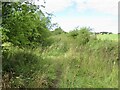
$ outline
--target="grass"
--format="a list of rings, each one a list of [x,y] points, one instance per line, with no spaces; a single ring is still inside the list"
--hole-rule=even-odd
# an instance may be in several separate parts
[[[19,48],[13,47],[10,51],[6,59],[5,57],[4,60],[7,60],[16,66],[14,68],[15,70],[17,75],[13,75],[15,77],[10,80],[15,82],[12,83],[12,87],[19,87],[40,88],[117,88],[118,86],[118,46],[117,42],[107,39],[109,40],[90,40],[87,44],[83,45],[78,45],[76,40],[64,34],[59,34],[61,35],[56,35],[51,37],[54,39],[54,43],[50,46],[46,47],[43,51],[40,47],[33,50],[34,49],[26,49],[24,50]],[[30,63],[25,64],[25,63],[27,59]],[[105,37],[105,35],[102,36],[102,35],[98,37]],[[4,67],[10,65],[8,64],[9,65],[5,65]],[[15,62],[15,61],[19,61],[20,62]],[[112,36],[116,37],[115,35]],[[28,67],[31,66],[31,68]],[[32,70],[33,72],[30,71]]]
[[[97,35],[98,40],[99,39],[106,40],[111,40],[118,41],[118,34],[104,34],[102,35],[101,34]]]
[[[118,56],[117,49],[117,44],[116,42],[107,40],[105,41],[100,40],[90,41],[87,45],[83,46],[77,46],[77,44],[72,42],[76,42],[73,40],[63,35],[59,35],[57,38],[55,35],[55,39],[59,40],[59,42],[57,42],[51,47],[45,50],[48,50],[43,54],[50,60],[57,64],[57,66],[60,66],[60,71],[58,72],[61,72],[60,77],[59,83],[57,83],[57,87],[66,88],[113,88],[118,87],[118,81],[117,83],[118,78],[117,78],[118,76],[117,71],[118,73],[117,54]],[[66,46],[67,48],[67,50],[61,52],[62,48],[63,50],[64,48],[63,46]],[[55,82],[54,84],[53,82],[53,88],[54,86]],[[56,77],[57,78],[56,74],[54,74]],[[63,45],[62,47],[61,48],[62,43]],[[56,53],[58,54],[55,54]]]
[[[118,73],[117,75],[118,69],[118,68],[116,64],[114,65],[112,61],[115,59],[108,56],[104,56],[101,52],[101,55],[98,56],[98,54],[101,50],[96,51],[92,52],[91,51],[90,49],[86,48],[86,50],[82,51],[83,48],[82,48],[79,50],[83,52],[74,52],[72,49],[72,55],[68,56],[66,59],[67,65],[65,65],[63,75],[60,83],[60,87],[66,88],[64,87],[71,88],[105,88],[118,87],[118,81],[117,83],[118,77],[117,79]],[[68,53],[71,54],[71,52]]]

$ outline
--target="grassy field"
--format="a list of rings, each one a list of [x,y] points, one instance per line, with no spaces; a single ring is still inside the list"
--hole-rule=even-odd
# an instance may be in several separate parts
[[[100,34],[96,36],[98,37],[96,38],[103,40],[111,40],[118,41],[118,34],[106,34],[102,35]]]
[[[85,45],[81,46],[79,46],[77,41],[74,39],[64,34],[59,34],[61,35],[55,35],[51,37],[55,41],[51,46],[47,47],[43,50],[40,47],[33,50],[31,49],[26,49],[24,50],[17,48],[14,47],[10,49],[11,55],[9,52],[9,56],[4,60],[11,60],[11,65],[16,64],[17,66],[11,67],[15,68],[17,74],[16,77],[11,79],[11,81],[13,80],[11,88],[12,87],[21,87],[40,88],[117,88],[118,86],[118,56],[117,58],[118,53],[117,42],[106,40],[94,40],[88,41],[90,42]],[[26,60],[28,60],[27,62],[29,63],[25,64]],[[22,65],[23,66],[19,66],[20,65],[18,64]],[[34,74],[30,73],[34,72]],[[17,62],[14,61],[17,60]],[[37,63],[37,64],[34,63],[38,62]]]

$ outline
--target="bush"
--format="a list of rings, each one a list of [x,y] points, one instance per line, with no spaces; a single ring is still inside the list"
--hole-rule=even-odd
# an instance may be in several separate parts
[[[77,41],[79,45],[84,45],[89,42],[90,38],[90,36],[91,34],[89,29],[85,27],[86,28],[81,28],[78,32]]]
[[[69,33],[69,34],[72,38],[76,39],[76,38],[78,35],[78,30],[74,30]]]

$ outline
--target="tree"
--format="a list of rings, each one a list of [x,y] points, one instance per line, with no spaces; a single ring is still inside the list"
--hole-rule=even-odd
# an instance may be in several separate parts
[[[50,34],[47,33],[50,33],[49,28],[50,24],[51,24],[49,16],[46,17],[43,12],[39,9],[39,7],[28,2],[22,2],[24,3],[18,2],[5,2],[3,3],[2,4],[2,15],[3,13],[2,22],[2,29],[3,27],[2,33],[8,37],[7,39],[3,40],[3,44],[5,42],[10,42],[14,44],[16,46],[26,46],[30,45],[30,46],[32,45],[33,46],[41,44],[41,45],[45,43],[44,42],[46,43],[47,39],[48,38]]]

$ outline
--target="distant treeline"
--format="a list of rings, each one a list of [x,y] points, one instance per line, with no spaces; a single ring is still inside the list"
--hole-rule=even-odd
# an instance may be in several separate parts
[[[68,33],[66,32],[60,27],[59,27],[57,28],[53,31],[52,32],[52,33],[58,35],[56,34]],[[114,34],[111,32],[94,32],[93,34],[97,35],[98,34],[103,34],[101,35],[106,34]],[[120,34],[119,32],[118,34]],[[77,32],[76,31],[76,33],[77,33]],[[91,31],[91,33],[92,33],[92,32]]]
[[[95,34],[103,34],[101,35],[106,34],[114,34],[111,32],[95,32]]]

